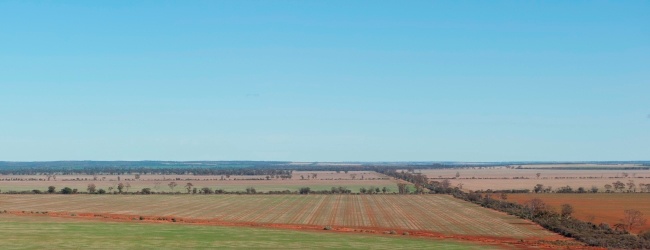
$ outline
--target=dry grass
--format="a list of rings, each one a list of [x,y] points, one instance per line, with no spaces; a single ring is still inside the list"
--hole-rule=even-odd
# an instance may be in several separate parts
[[[443,178],[449,178],[454,186],[462,184],[464,190],[485,190],[490,189],[494,190],[513,189],[528,189],[532,190],[536,184],[541,184],[555,188],[563,187],[568,185],[575,189],[582,187],[589,189],[593,186],[598,187],[601,192],[605,191],[604,185],[619,181],[626,183],[632,179],[636,184],[645,183],[650,183],[650,170],[570,170],[548,169],[512,169],[504,167],[492,167],[490,168],[439,169],[414,170],[415,172],[424,174],[432,180]],[[456,179],[456,173],[460,175]],[[538,178],[536,173],[540,173]],[[628,177],[624,177],[625,172]]]
[[[357,193],[360,187],[386,187],[392,192],[397,191],[397,185],[400,181],[372,171],[350,171],[349,173],[328,171],[295,171],[291,179],[270,178],[267,180],[266,176],[246,176],[234,175],[230,176],[220,175],[142,175],[136,180],[134,175],[120,175],[120,182],[117,175],[60,175],[53,179],[47,180],[47,176],[41,175],[0,175],[0,188],[1,192],[16,191],[29,191],[35,189],[46,191],[48,186],[54,186],[58,189],[68,187],[85,192],[89,183],[95,184],[97,189],[101,188],[107,191],[111,186],[115,191],[118,183],[131,184],[129,191],[133,192],[145,188],[150,188],[156,192],[171,192],[172,190],[168,185],[172,181],[179,185],[173,191],[185,191],[183,187],[187,183],[192,183],[196,188],[208,187],[212,189],[221,189],[232,192],[243,191],[248,187],[252,187],[261,192],[290,190],[295,192],[302,187],[310,187],[313,191],[329,190],[333,187],[344,186]],[[317,178],[312,178],[315,173]]]

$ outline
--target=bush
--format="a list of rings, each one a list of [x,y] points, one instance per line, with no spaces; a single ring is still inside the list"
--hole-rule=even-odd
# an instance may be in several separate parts
[[[299,189],[299,193],[302,194],[309,194],[311,190],[310,189],[309,187],[303,187]]]
[[[61,188],[61,193],[64,194],[69,194],[73,193],[73,190],[71,188],[67,187],[66,187],[62,189]]]
[[[644,232],[639,234],[638,236],[643,239],[647,241],[650,241],[650,231],[646,231]]]

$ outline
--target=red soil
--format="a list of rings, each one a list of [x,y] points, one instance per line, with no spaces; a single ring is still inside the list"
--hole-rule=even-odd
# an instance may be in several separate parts
[[[611,226],[619,222],[624,216],[624,210],[629,209],[635,209],[641,211],[645,216],[645,218],[650,218],[650,193],[609,193],[587,194],[560,194],[556,193],[548,194],[534,194],[508,194],[508,200],[522,204],[532,199],[537,198],[541,199],[555,210],[559,211],[562,204],[571,204],[574,209],[573,216],[581,220],[587,221],[591,221],[597,224],[603,222],[607,223]],[[650,223],[646,223],[645,225],[633,228],[632,233],[638,233],[646,230],[650,230]]]

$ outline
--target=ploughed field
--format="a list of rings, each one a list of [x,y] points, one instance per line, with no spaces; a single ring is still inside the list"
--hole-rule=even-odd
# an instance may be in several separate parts
[[[145,174],[139,175],[137,180],[135,174],[113,175],[57,175],[55,179],[46,175],[0,175],[0,192],[15,192],[38,190],[44,193],[50,185],[56,187],[57,191],[65,187],[76,189],[80,192],[86,192],[88,185],[93,184],[99,189],[103,189],[110,192],[115,191],[118,184],[123,183],[126,187],[124,191],[135,192],[148,187],[154,192],[187,192],[184,186],[188,183],[192,183],[193,187],[200,188],[207,187],[214,190],[220,189],[230,192],[244,192],[249,187],[255,188],[257,192],[282,191],[288,190],[294,192],[303,187],[308,187],[313,191],[331,190],[332,187],[344,187],[349,189],[353,192],[359,192],[359,188],[386,187],[389,193],[398,192],[397,183],[404,182],[373,171],[351,171],[347,172],[321,171],[294,171],[289,179],[278,176],[256,175],[177,175]],[[179,185],[172,189],[168,184],[174,181]]]
[[[475,244],[445,239],[428,239],[408,237],[390,237],[366,234],[344,234],[308,231],[281,230],[277,229],[242,227],[209,226],[203,225],[135,223],[126,222],[120,223],[109,223],[100,221],[28,216],[19,216],[4,214],[0,216],[0,234],[7,236],[2,239],[2,249],[207,249],[232,248],[247,249],[308,249],[313,248],[326,249],[477,249],[496,248],[496,246]]]
[[[562,238],[532,223],[444,195],[0,195],[0,210],[24,213],[38,212],[61,213],[73,213],[77,216],[99,213],[118,216],[133,215],[135,220],[138,216],[157,216],[172,217],[182,221],[188,219],[202,220],[207,223],[231,222],[248,225],[287,226],[313,226],[318,229],[327,226],[350,229],[407,231],[412,233],[421,232],[430,232],[445,235],[456,235],[498,237],[513,239],[559,239]]]
[[[636,209],[643,213],[645,218],[650,218],[650,193],[589,193],[581,194],[543,193],[538,194],[532,193],[527,194],[508,194],[507,199],[522,204],[535,198],[539,198],[558,212],[563,204],[571,204],[574,209],[573,216],[581,220],[590,221],[597,224],[603,222],[607,223],[611,226],[619,222],[624,216],[624,210],[629,209]],[[633,228],[632,232],[635,233],[650,230],[650,223],[647,223],[643,226]]]

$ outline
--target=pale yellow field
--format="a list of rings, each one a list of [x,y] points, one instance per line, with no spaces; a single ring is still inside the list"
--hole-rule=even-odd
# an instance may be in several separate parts
[[[605,191],[605,185],[618,181],[626,183],[631,179],[636,184],[650,184],[650,170],[570,170],[548,169],[515,169],[504,167],[491,167],[489,168],[440,169],[433,169],[415,170],[415,173],[421,173],[427,175],[431,180],[450,179],[453,186],[457,186],[461,184],[464,190],[485,190],[490,189],[494,190],[509,189],[532,189],[537,184],[541,184],[553,187],[553,189],[569,185],[574,189],[581,187],[589,189],[593,186],[598,187],[601,192]],[[458,172],[459,177],[455,178]],[[626,173],[628,177],[624,177]]]
[[[261,175],[254,176],[230,175],[142,175],[136,180],[134,175],[121,175],[118,182],[118,175],[57,175],[56,179],[52,178],[48,181],[46,175],[0,175],[0,191],[4,192],[13,191],[29,191],[35,189],[46,191],[48,186],[54,186],[59,190],[65,187],[75,188],[82,192],[86,191],[88,184],[95,184],[97,189],[112,190],[116,191],[117,184],[121,183],[130,185],[129,192],[133,192],[145,188],[150,188],[155,192],[166,192],[177,191],[186,192],[184,186],[188,183],[192,183],[193,187],[199,188],[208,187],[212,189],[221,189],[232,192],[243,191],[248,187],[252,187],[261,192],[290,190],[295,191],[303,187],[310,187],[313,191],[329,190],[333,187],[345,187],[357,193],[361,187],[386,187],[393,192],[397,192],[397,183],[402,181],[371,171],[353,171],[337,173],[333,171],[294,171],[291,179],[274,178]],[[171,181],[179,184],[172,190],[168,185]],[[317,178],[312,178],[315,173]]]

